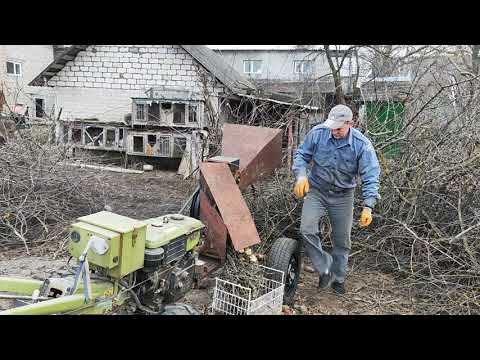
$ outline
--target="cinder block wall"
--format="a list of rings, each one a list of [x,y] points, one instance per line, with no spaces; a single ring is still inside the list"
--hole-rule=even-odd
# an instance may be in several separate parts
[[[202,92],[202,86],[196,70],[197,61],[178,45],[91,45],[84,51],[79,52],[74,60],[67,62],[64,68],[56,75],[48,81],[48,86],[54,86],[57,97],[57,109],[63,107],[61,119],[72,120],[76,118],[97,118],[103,121],[122,121],[125,115],[131,112],[131,97],[145,96],[145,92],[152,87],[180,87],[197,92]],[[214,97],[225,90],[219,84],[213,90]]]

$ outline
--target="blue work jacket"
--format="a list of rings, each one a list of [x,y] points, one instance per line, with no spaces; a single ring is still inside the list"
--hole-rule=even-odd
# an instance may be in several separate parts
[[[360,175],[362,186],[362,195],[365,206],[373,208],[379,196],[379,186],[380,166],[374,149],[369,139],[356,129],[350,128],[347,138],[343,141],[335,141],[330,129],[321,125],[317,125],[309,131],[300,147],[296,151],[292,169],[297,179],[301,176],[307,176],[307,167],[313,161],[311,172],[308,177],[311,185],[321,189],[326,187],[332,187],[338,189],[348,189],[355,188],[357,175]]]

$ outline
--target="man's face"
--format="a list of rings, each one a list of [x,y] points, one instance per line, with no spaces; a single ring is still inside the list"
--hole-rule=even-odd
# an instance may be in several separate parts
[[[342,127],[335,129],[331,129],[332,136],[336,139],[341,139],[346,137],[350,128],[351,128],[351,124],[350,122],[346,122]]]

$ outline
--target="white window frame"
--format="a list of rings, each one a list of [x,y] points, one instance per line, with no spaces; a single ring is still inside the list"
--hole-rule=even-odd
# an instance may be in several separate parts
[[[146,122],[146,117],[148,110],[146,104],[141,102],[142,103],[135,103],[135,120],[139,121],[140,122]],[[142,106],[142,110],[143,118],[139,118],[138,116],[139,110],[138,108],[140,104]]]
[[[353,75],[355,73],[356,67],[356,60],[354,57],[350,56],[346,56],[340,69],[340,76],[344,77],[348,77]],[[334,62],[336,66],[340,63],[343,57],[344,56],[339,56],[334,58]]]
[[[13,76],[17,76],[19,77],[23,75],[23,70],[22,63],[15,61],[7,60],[5,64],[6,68],[7,66],[6,73],[9,75]],[[14,72],[13,73],[9,73],[8,70],[8,63],[12,63]],[[18,66],[20,70],[18,73],[17,70],[17,66]]]
[[[313,74],[314,70],[314,60],[294,60],[294,73],[299,74]],[[306,63],[311,64],[310,71],[305,71],[305,64],[308,64]],[[297,64],[301,65],[300,66],[300,71],[297,71]]]
[[[263,62],[262,60],[248,59],[247,60],[243,60],[243,69],[245,74],[261,74],[262,72]],[[253,72],[253,63],[255,62],[259,62],[260,64],[260,65],[257,72]],[[247,67],[247,63],[248,65],[248,70]]]

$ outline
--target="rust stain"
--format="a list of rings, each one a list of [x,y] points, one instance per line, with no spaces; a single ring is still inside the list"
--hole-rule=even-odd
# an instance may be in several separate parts
[[[223,264],[226,257],[227,229],[221,217],[211,204],[210,201],[203,191],[200,191],[199,198],[200,196],[200,219],[206,226],[206,237],[204,246],[200,249],[200,253],[203,255],[209,256],[220,260],[221,264]]]
[[[232,124],[225,124],[223,128],[222,149],[222,156],[235,157],[240,159],[239,175],[240,179],[239,186],[240,190],[243,190],[256,181],[264,178],[268,176],[277,168],[281,167],[282,149],[282,130],[262,127]]]
[[[207,196],[211,198],[217,206],[226,227],[234,248],[238,251],[256,244],[260,243],[260,238],[249,209],[231,172],[227,164],[223,163],[211,163],[205,162],[200,165],[201,181],[202,187],[205,191]]]

